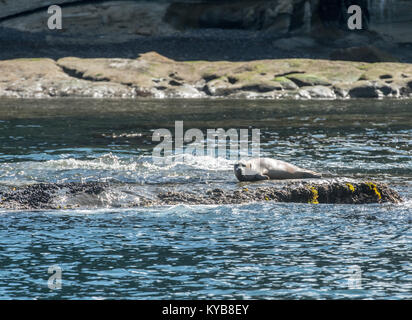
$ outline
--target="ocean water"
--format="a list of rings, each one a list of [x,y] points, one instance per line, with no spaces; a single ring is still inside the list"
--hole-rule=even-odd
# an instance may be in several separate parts
[[[407,101],[370,100],[307,102],[220,100],[84,100],[79,99],[23,100],[1,99],[0,104],[0,190],[36,183],[103,181],[113,186],[98,196],[72,199],[65,197],[58,198],[56,205],[66,209],[25,211],[0,209],[0,299],[399,299],[412,299],[412,190],[412,103]],[[164,190],[185,190],[189,192],[202,192],[212,188],[235,189],[239,187],[232,169],[234,160],[198,154],[185,156],[176,155],[174,162],[167,164],[153,163],[152,152],[157,143],[152,141],[153,131],[159,128],[174,130],[176,120],[184,121],[184,129],[198,128],[203,132],[213,128],[261,129],[261,155],[280,159],[321,172],[332,177],[345,177],[383,181],[399,192],[405,201],[399,204],[338,205],[329,204],[253,203],[241,205],[131,207],[142,197],[149,197]],[[61,288],[55,286],[56,270],[61,272]]]

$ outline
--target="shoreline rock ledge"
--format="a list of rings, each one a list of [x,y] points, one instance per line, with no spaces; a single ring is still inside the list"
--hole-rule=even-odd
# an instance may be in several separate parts
[[[176,205],[184,204],[189,205],[215,205],[242,204],[256,202],[280,202],[318,204],[324,203],[333,204],[399,203],[404,202],[397,192],[385,184],[368,181],[357,181],[349,179],[329,179],[320,181],[310,180],[283,181],[275,184],[271,182],[263,183],[241,184],[234,190],[225,190],[218,188],[211,190],[206,190],[195,193],[184,190],[166,190],[148,196],[147,193],[142,193],[141,186],[133,186],[121,184],[113,184],[96,182],[80,183],[48,184],[36,184],[14,188],[3,187],[0,191],[0,208],[11,210],[56,209],[70,209],[104,207],[124,207],[128,208],[153,206]],[[127,190],[127,196],[134,195],[130,200],[119,203],[107,202],[114,197],[107,195],[114,192],[118,195],[121,190]],[[190,190],[196,190],[195,186]]]
[[[278,59],[241,62],[221,61],[174,61],[155,52],[141,54],[137,59],[111,59],[107,58],[91,59],[68,57],[56,61],[48,58],[19,59],[0,61],[0,97],[23,98],[79,97],[106,98],[239,98],[294,99],[339,99],[362,98],[412,98],[412,65],[401,63],[373,63],[311,59]]]

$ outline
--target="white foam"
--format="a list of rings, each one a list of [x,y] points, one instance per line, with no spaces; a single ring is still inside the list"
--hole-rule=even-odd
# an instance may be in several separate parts
[[[169,170],[183,165],[189,167],[196,169],[212,171],[223,171],[232,170],[235,161],[219,157],[205,156],[200,156],[188,154],[179,154],[163,158],[161,164],[150,162],[144,162],[143,166],[151,170]]]

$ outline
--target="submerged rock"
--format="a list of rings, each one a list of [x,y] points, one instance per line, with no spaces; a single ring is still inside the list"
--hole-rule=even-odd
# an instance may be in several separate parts
[[[177,205],[181,204],[196,205],[204,205],[237,204],[266,201],[318,204],[322,203],[347,204],[387,203],[398,203],[403,201],[396,191],[382,183],[336,179],[330,180],[312,180],[280,181],[267,183],[263,185],[258,183],[254,184],[244,185],[236,190],[225,190],[218,188],[203,192],[195,193],[184,191],[167,191],[143,197],[139,195],[139,185],[136,190],[128,188],[127,193],[135,193],[139,200],[121,204],[122,207],[141,207],[159,205]],[[113,203],[103,201],[106,195],[111,192],[110,198],[122,192],[123,186],[97,182],[89,182],[87,183],[43,184],[37,184],[0,191],[0,208],[21,210],[44,209],[70,209],[74,208],[107,207],[113,206]]]

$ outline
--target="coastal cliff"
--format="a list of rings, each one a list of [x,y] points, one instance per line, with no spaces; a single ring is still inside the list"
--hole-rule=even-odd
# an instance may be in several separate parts
[[[205,98],[209,97],[295,99],[410,98],[412,82],[411,64],[412,59],[410,26],[412,22],[411,0],[375,1],[272,0],[268,1],[108,1],[43,0],[14,2],[2,0],[0,6],[0,97],[32,98],[63,97],[135,98],[140,97],[169,98]],[[47,26],[47,7],[52,4],[61,4],[63,12],[63,30],[49,30]],[[350,31],[347,26],[347,6],[353,3],[362,7],[363,30]]]

